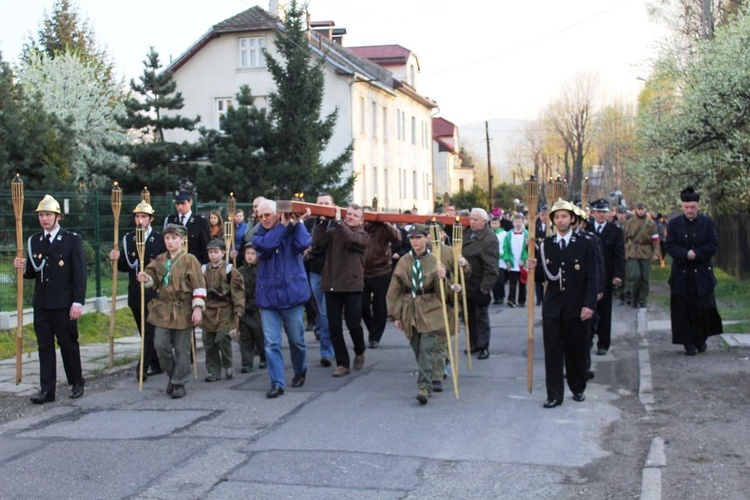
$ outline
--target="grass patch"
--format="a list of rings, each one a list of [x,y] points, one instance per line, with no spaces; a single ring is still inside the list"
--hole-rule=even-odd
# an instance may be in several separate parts
[[[78,323],[80,344],[105,343],[109,342],[109,329],[110,315],[101,313],[90,313],[82,316]],[[137,334],[137,328],[130,309],[124,308],[116,311],[115,320],[114,337],[118,338]],[[16,329],[8,330],[0,330],[0,359],[4,359],[14,357],[16,352]],[[37,351],[37,346],[33,323],[23,327],[23,347],[24,353]]]
[[[740,323],[723,326],[726,333],[750,333],[750,280],[742,280],[729,275],[721,269],[715,268],[715,274],[717,281],[717,285],[715,289],[715,295],[719,312],[723,320],[730,321],[741,321]],[[667,258],[667,267],[663,268],[656,265],[651,270],[651,283],[667,283],[670,274],[671,258]],[[661,294],[658,290],[653,295],[653,299],[659,303],[665,310],[669,311],[669,289],[667,286]]]

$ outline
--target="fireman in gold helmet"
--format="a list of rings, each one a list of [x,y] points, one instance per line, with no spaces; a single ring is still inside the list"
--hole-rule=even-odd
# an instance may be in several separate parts
[[[140,265],[136,243],[136,230],[129,232],[123,236],[120,250],[113,249],[110,253],[110,259],[117,262],[117,266],[119,271],[128,273],[128,303],[139,331],[145,331],[144,346],[144,367],[143,380],[163,372],[154,348],[155,327],[146,321],[142,330],[141,319],[141,295],[140,284],[137,280],[137,275],[140,269]],[[144,229],[144,268],[157,256],[166,251],[163,236],[152,228],[155,212],[152,206],[145,201],[140,201],[132,211],[135,225]],[[156,297],[156,293],[153,289],[145,288],[143,314],[144,320],[148,319],[148,304]],[[135,368],[136,379],[139,375],[140,368],[138,363]]]
[[[14,267],[24,270],[24,279],[35,279],[35,288],[33,301],[34,315],[34,330],[37,338],[40,367],[40,391],[30,398],[33,403],[40,404],[55,401],[57,383],[55,340],[59,346],[68,384],[72,386],[70,397],[76,399],[84,394],[84,384],[78,339],[77,319],[81,316],[86,294],[87,275],[82,236],[59,226],[62,215],[59,203],[51,195],[45,195],[36,209],[42,230],[30,236],[27,242],[27,258],[14,258]]]

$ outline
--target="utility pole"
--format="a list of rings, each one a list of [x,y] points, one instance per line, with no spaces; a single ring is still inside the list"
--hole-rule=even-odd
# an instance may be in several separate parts
[[[490,140],[488,130],[488,121],[485,121],[486,143],[487,156],[488,176],[488,187],[490,202],[490,210],[494,209],[493,183],[493,179],[491,162],[490,147]]]
[[[711,0],[702,0],[701,19],[701,23],[702,31],[701,35],[704,40],[708,40],[713,39],[714,33],[714,22],[712,9]]]

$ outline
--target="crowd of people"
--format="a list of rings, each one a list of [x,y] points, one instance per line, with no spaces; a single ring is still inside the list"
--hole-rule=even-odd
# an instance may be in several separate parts
[[[491,306],[523,307],[530,300],[542,307],[547,398],[543,406],[551,409],[563,403],[565,379],[575,402],[585,401],[586,382],[593,377],[590,354],[596,337],[596,355],[606,355],[610,349],[613,298],[619,294],[622,304],[647,307],[651,262],[662,261],[665,252],[672,257],[671,296],[673,343],[683,345],[687,355],[705,351],[707,337],[721,332],[721,320],[716,309],[712,260],[718,246],[712,219],[700,214],[699,193],[689,187],[681,193],[683,214],[669,221],[635,202],[631,212],[602,198],[584,206],[560,199],[539,208],[536,220],[528,221],[523,213],[489,215],[483,208],[473,208],[461,234],[460,255],[451,248],[456,231],[427,220],[403,225],[365,221],[366,208],[355,204],[333,210],[333,217],[278,212],[276,202],[260,196],[253,201],[253,214],[246,220],[243,210],[233,212],[234,241],[227,243],[221,212],[212,210],[207,219],[193,210],[193,192],[177,191],[173,198],[176,212],[165,217],[160,233],[153,225],[156,215],[151,205],[143,200],[132,211],[135,226],[143,230],[145,246],[138,250],[135,230],[124,235],[121,249],[113,249],[109,258],[129,276],[128,303],[138,326],[144,333],[143,365],[135,368],[144,377],[167,373],[166,393],[176,399],[186,396],[196,327],[202,327],[208,383],[235,377],[232,349],[233,334],[239,343],[241,374],[255,371],[255,355],[270,377],[269,399],[279,397],[287,390],[282,349],[282,328],[286,335],[293,373],[291,388],[305,385],[309,357],[305,337],[307,323],[319,341],[319,365],[332,368],[332,377],[344,377],[366,365],[366,349],[378,349],[388,320],[404,333],[414,352],[418,372],[416,401],[425,405],[434,392],[442,392],[446,369],[447,337],[456,327],[445,322],[443,310],[461,309],[470,333],[467,349],[481,361],[490,357],[491,326],[489,312]],[[30,399],[39,404],[54,401],[56,385],[54,339],[59,342],[72,399],[82,396],[84,386],[77,337],[77,323],[85,296],[86,273],[81,236],[59,227],[62,214],[56,200],[48,195],[36,207],[42,231],[29,237],[27,257],[13,260],[27,279],[35,279],[34,326],[40,350],[41,390]],[[334,206],[332,195],[323,192],[316,200],[319,205]],[[464,271],[464,284],[453,273],[456,265]],[[528,274],[533,272],[536,286],[527,291]],[[344,333],[344,323],[353,349],[351,356]],[[464,293],[466,308],[453,301]],[[529,237],[529,224],[534,224],[535,239]],[[454,205],[446,213],[456,215]]]

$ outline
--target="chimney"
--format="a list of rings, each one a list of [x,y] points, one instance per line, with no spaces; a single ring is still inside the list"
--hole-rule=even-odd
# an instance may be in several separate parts
[[[275,17],[280,18],[282,17],[279,8],[279,0],[269,0],[269,11],[268,9],[269,14]]]

